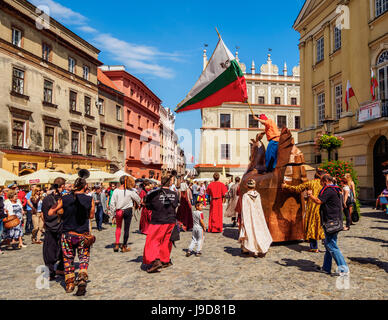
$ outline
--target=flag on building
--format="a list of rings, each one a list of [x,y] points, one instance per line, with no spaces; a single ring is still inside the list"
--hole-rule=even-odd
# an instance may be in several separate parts
[[[378,86],[378,81],[377,83],[376,75],[375,75],[373,70],[371,67],[371,89],[370,87],[371,91],[372,99],[373,101],[376,100],[376,90]]]
[[[346,98],[345,96],[346,109],[347,113],[349,110],[349,101],[351,97],[355,96],[354,92],[352,88],[349,80],[347,81]]]
[[[206,67],[202,73],[199,79],[183,101],[179,103],[175,111],[176,113],[192,110],[219,106],[225,102],[246,102],[248,97],[245,78],[236,59],[225,45],[222,39],[220,38],[216,48]]]

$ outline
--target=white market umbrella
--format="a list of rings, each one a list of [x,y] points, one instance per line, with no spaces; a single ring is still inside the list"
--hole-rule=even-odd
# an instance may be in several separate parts
[[[116,179],[116,177],[114,175],[98,169],[96,169],[90,168],[92,169],[87,169],[90,173],[90,177],[85,180],[89,183],[97,183],[110,182],[108,181],[112,179]],[[70,176],[70,181],[74,182],[77,178],[79,178],[78,174],[74,174]]]
[[[26,185],[37,184],[52,184],[56,178],[61,177],[69,181],[70,175],[59,172],[54,170],[46,169],[42,169],[30,174],[20,177]]]
[[[1,168],[0,169],[0,186],[5,186],[10,184],[15,181],[18,183],[22,182],[22,178],[8,171]]]

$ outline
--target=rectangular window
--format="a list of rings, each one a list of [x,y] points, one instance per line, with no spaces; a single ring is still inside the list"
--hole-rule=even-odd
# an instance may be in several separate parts
[[[87,151],[87,155],[92,155],[93,153],[93,136],[88,134],[87,136],[86,147]]]
[[[22,33],[22,31],[18,29],[14,28],[12,28],[12,43],[14,46],[21,47]]]
[[[51,81],[45,80],[44,81],[44,102],[52,103],[53,99],[52,100],[53,92],[53,83]]]
[[[133,156],[132,155],[132,141],[134,140],[130,139],[129,140],[129,151],[128,149],[129,157]]]
[[[149,129],[149,120],[147,120],[146,125],[146,129]]]
[[[42,59],[45,61],[49,61],[50,58],[51,48],[48,44],[44,43],[42,45]]]
[[[316,43],[316,61],[317,63],[323,60],[324,58],[324,37],[322,37],[318,39]]]
[[[77,109],[77,93],[73,91],[70,91],[69,104],[70,102],[70,110],[72,111],[76,111]]]
[[[24,94],[24,71],[21,70],[16,68],[13,68],[13,72],[12,89],[13,91],[18,93],[20,94]]]
[[[99,115],[104,115],[104,99],[100,98],[98,100],[98,105]]]
[[[25,122],[19,121],[13,121],[12,141],[12,145],[15,147],[22,148],[24,147],[24,138],[25,126]]]
[[[84,100],[85,114],[85,115],[89,115],[90,117],[91,113],[91,98],[86,96],[85,96]]]
[[[223,128],[231,128],[231,115],[229,114],[220,114],[220,127]]]
[[[116,105],[116,118],[119,122],[120,121],[122,120],[121,111],[121,106]]]
[[[129,110],[127,110],[127,125],[130,125],[130,121],[131,111]]]
[[[87,66],[83,66],[83,77],[85,80],[89,80],[89,67]]]
[[[274,98],[274,102],[276,105],[280,105],[281,101],[281,98],[280,97],[276,97]]]
[[[378,69],[378,81],[379,99],[382,100],[387,100],[388,98],[388,66],[381,67],[383,68]]]
[[[335,86],[335,102],[336,114],[336,118],[337,120],[340,119],[342,112],[342,84]]]
[[[48,151],[53,151],[54,149],[54,128],[52,127],[47,127],[46,125],[45,130],[45,142],[44,140],[45,146],[45,150]]]
[[[297,98],[291,98],[291,105],[297,105]]]
[[[101,148],[105,148],[105,132],[101,131],[100,135],[101,137]]]
[[[322,125],[325,118],[325,94],[323,93],[319,94],[318,94],[317,98],[318,116],[318,125]]]
[[[287,117],[282,115],[278,115],[277,118],[277,124],[279,128],[282,128],[287,126]]]
[[[294,124],[295,129],[300,129],[301,127],[300,120],[300,116],[295,116],[295,126]]]
[[[224,160],[230,160],[230,144],[221,144],[221,159]]]
[[[334,51],[335,51],[341,48],[341,25],[339,25],[334,27]]]
[[[72,132],[72,153],[78,154],[79,152],[79,132],[73,131]]]
[[[141,125],[141,117],[139,114],[138,119],[138,126],[140,129]]]
[[[74,59],[70,57],[68,59],[68,71],[72,73],[75,73],[75,65],[76,63]]]
[[[250,114],[249,117],[249,128],[259,128],[259,121],[255,120],[254,119],[252,114]],[[258,117],[260,116],[256,115],[254,116]]]
[[[122,136],[118,136],[117,138],[119,139],[117,139],[118,145],[118,151],[121,152],[122,150]]]
[[[258,99],[258,104],[265,104],[265,97],[263,96],[259,96]]]
[[[381,15],[387,11],[388,9],[388,0],[375,0],[375,4],[376,16],[377,17]]]

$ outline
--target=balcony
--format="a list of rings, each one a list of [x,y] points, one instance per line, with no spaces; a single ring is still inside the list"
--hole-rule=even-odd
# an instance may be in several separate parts
[[[365,104],[361,106],[357,113],[357,119],[359,123],[375,120],[382,118],[387,118],[388,116],[388,99],[383,99],[385,100],[379,100],[369,103]]]

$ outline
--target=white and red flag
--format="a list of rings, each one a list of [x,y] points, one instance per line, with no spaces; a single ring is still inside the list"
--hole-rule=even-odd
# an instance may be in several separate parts
[[[246,102],[248,97],[247,92],[246,81],[243,73],[240,68],[239,63],[226,46],[220,36],[219,41],[215,50],[205,69],[202,73],[199,79],[183,101],[179,103],[175,111],[176,113],[192,110],[219,106],[226,102]]]
[[[355,96],[354,92],[352,88],[349,80],[347,81],[346,96],[345,98],[346,108],[347,113],[349,110],[349,101],[351,97]]]
[[[371,89],[370,87],[372,97],[372,101],[376,100],[376,92],[378,85],[377,78],[376,80],[376,75],[374,73],[373,69],[371,69]]]

